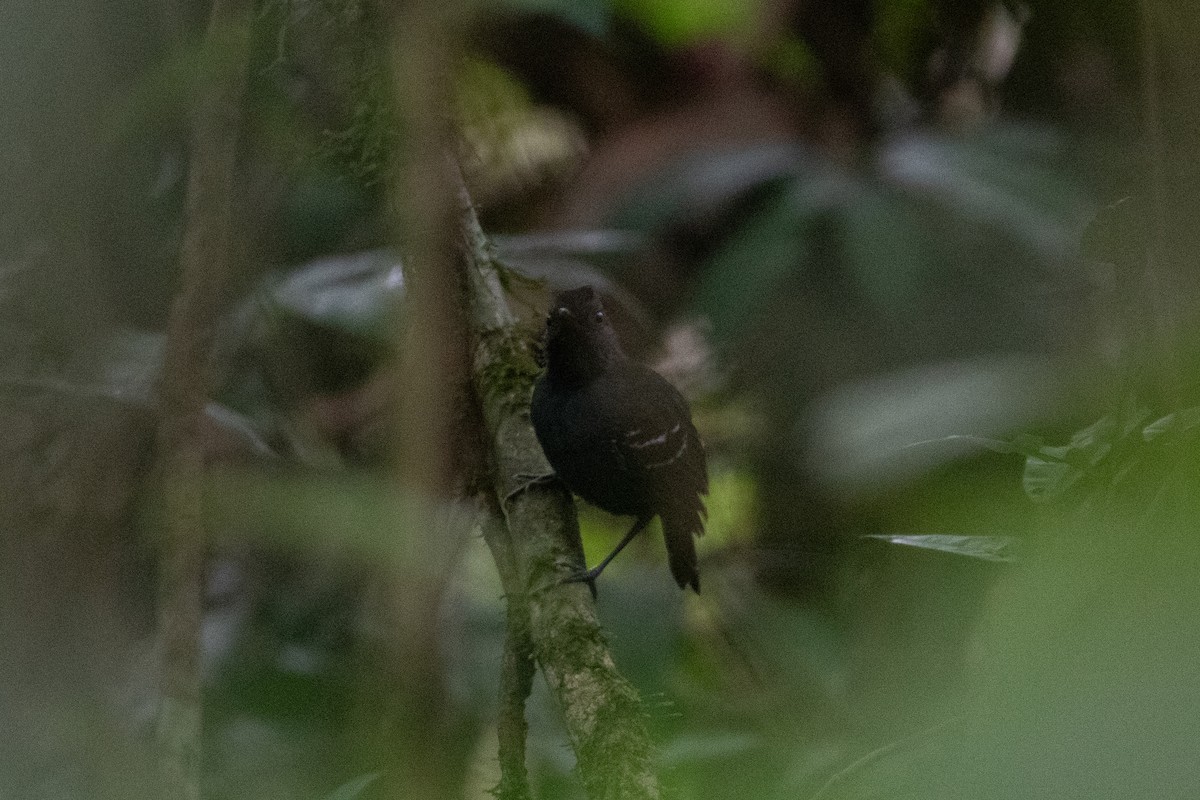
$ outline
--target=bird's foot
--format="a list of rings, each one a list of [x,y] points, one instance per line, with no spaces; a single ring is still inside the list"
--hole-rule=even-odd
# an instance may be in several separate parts
[[[543,473],[530,473],[520,472],[513,475],[513,481],[519,483],[527,485],[543,483],[547,483],[557,478],[557,473],[551,471]]]
[[[595,568],[590,570],[581,570],[573,573],[562,579],[560,583],[564,584],[573,583],[586,583],[594,601],[597,598],[597,594],[596,581],[601,571]]]

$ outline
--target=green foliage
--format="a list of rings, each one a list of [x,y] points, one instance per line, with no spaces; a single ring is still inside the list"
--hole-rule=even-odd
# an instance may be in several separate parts
[[[665,169],[629,195],[612,219],[619,227],[662,232],[700,217],[733,226],[705,262],[693,305],[713,322],[716,339],[724,344],[750,332],[769,298],[798,294],[792,286],[805,285],[814,303],[865,301],[868,307],[904,325],[920,326],[926,318],[958,314],[970,291],[998,294],[1005,302],[1018,280],[1078,282],[1059,262],[1087,202],[1077,179],[1062,167],[1066,142],[1043,129],[1013,125],[966,138],[914,132],[882,143],[871,165],[849,168],[802,149],[766,148],[709,153]],[[997,338],[983,326],[987,318],[963,313],[964,337]],[[952,287],[964,296],[930,297],[930,286]],[[1014,302],[1014,313],[1030,313]]]
[[[927,44],[932,36],[933,9],[927,0],[887,0],[874,3],[876,16],[872,38],[881,64],[901,78],[912,80],[918,78],[926,66],[922,61],[927,55]]]
[[[380,772],[371,772],[357,777],[346,782],[325,796],[322,800],[356,800],[363,796],[364,792],[382,776]]]
[[[865,538],[878,539],[894,544],[920,548],[987,561],[1002,562],[1010,562],[1014,560],[1013,552],[1016,542],[1010,537],[927,534],[923,535],[881,535],[869,535]]]
[[[781,189],[766,201],[766,207],[735,232],[711,261],[697,295],[697,303],[711,320],[717,339],[725,339],[744,329],[753,322],[755,310],[763,307],[772,293],[797,267],[811,260],[812,243],[809,231],[828,198],[828,184],[816,179],[805,183],[803,187]]]
[[[322,128],[317,153],[338,169],[342,169],[369,187],[383,180],[390,159],[400,145],[399,120],[392,107],[390,96],[390,81],[385,36],[386,26],[381,23],[376,7],[366,0],[325,0],[337,13],[322,15],[328,27],[329,37],[343,63],[333,65],[332,73],[338,95],[349,98],[349,113],[341,128]]]
[[[232,471],[213,475],[207,488],[211,526],[234,537],[270,542],[285,549],[308,554],[321,550],[356,552],[385,561],[402,558],[413,546],[410,540],[417,532],[400,528],[396,522],[405,517],[407,500],[380,478],[372,479],[362,475],[344,475],[335,480],[330,476],[309,476],[265,475]]]
[[[666,576],[657,536],[642,537],[605,577],[598,606],[619,667],[648,702],[623,692],[596,719],[636,717],[654,733],[669,795],[693,798],[1063,798],[1188,797],[1195,793],[1197,618],[1200,614],[1196,445],[1200,407],[1133,399],[1064,440],[1013,431],[1050,407],[1052,375],[1018,372],[988,383],[967,356],[982,350],[1035,350],[1044,343],[1002,338],[1026,327],[1030,298],[1067,271],[1086,203],[1066,165],[1071,146],[1046,129],[989,122],[979,136],[951,137],[913,130],[841,161],[794,145],[702,152],[649,178],[609,220],[630,232],[619,244],[509,251],[566,280],[595,283],[639,246],[701,228],[706,235],[688,308],[709,318],[722,353],[736,352],[774,312],[783,320],[766,371],[782,376],[774,402],[796,416],[715,438],[703,596],[680,596]],[[354,393],[390,358],[402,273],[392,254],[380,249],[272,274],[232,316],[218,358],[225,385],[205,418],[207,436],[240,443],[241,470],[210,470],[205,521],[217,534],[205,632],[211,799],[273,794],[347,800],[378,794],[381,773],[341,750],[355,674],[347,652],[363,634],[364,576],[413,563],[413,552],[461,540],[419,523],[418,503],[375,472],[351,470],[331,437],[305,426],[309,399]],[[382,7],[367,0],[268,0],[258,21],[243,177],[248,184],[287,184],[279,236],[292,248],[269,264],[343,246],[346,231],[377,214],[387,163],[406,147],[391,100]],[[753,575],[761,486],[732,455],[756,436],[783,451],[796,446],[814,386],[860,374],[846,336],[786,339],[824,314],[878,334],[862,348],[873,355],[916,331],[950,350],[976,391],[918,369],[887,387],[871,382],[867,416],[834,419],[895,485],[909,480],[886,435],[912,409],[947,425],[895,450],[944,443],[953,457],[920,465],[941,483],[924,493],[905,484],[854,521],[885,543],[848,567],[828,607],[803,608],[763,593]],[[96,535],[118,513],[99,501],[96,525],[66,526],[87,493],[50,475],[85,464],[80,486],[109,485],[105,463],[86,460],[106,438],[80,436],[73,426],[154,410],[162,335],[129,327],[82,324],[92,305],[67,292],[34,309],[7,307],[4,394],[6,462],[17,465],[3,489],[22,517],[6,538],[51,564],[61,543],[109,544]],[[174,258],[182,205],[180,148],[190,109],[224,55],[183,40],[116,95],[99,133],[105,148],[139,143],[157,187],[113,192],[153,207],[149,225],[109,226],[154,239],[162,264]],[[494,564],[476,536],[455,567],[418,572],[406,588],[440,580],[431,601],[404,619],[435,619],[435,653],[404,651],[398,661],[442,658],[453,707],[471,718],[460,743],[487,779],[494,752],[488,736],[503,623]],[[602,39],[621,13],[670,46],[720,39],[748,48],[761,1],[506,0],[511,7],[548,12]],[[455,113],[468,143],[506,163],[584,145],[569,132],[541,140],[530,92],[493,64],[468,59],[457,76]],[[1083,235],[1083,256],[1115,267],[1122,302],[1138,292],[1153,225],[1141,199],[1106,208]],[[53,656],[104,649],[63,639],[54,621],[100,618],[151,593],[141,584],[71,616],[41,601],[53,591],[83,597],[110,572],[124,582],[129,564],[87,563],[34,590],[13,620],[48,620]],[[872,42],[881,65],[910,79],[924,72],[935,7],[925,0],[878,2]],[[581,796],[558,709],[539,684],[529,709],[531,770],[540,798]],[[482,377],[487,397],[520,409],[537,368],[520,336],[495,343],[504,357]],[[788,38],[756,56],[774,75],[807,86],[822,69],[805,43]],[[103,738],[111,697],[82,681],[104,713],[82,706],[40,731],[46,739]],[[1039,8],[1029,34],[1046,36],[1041,16],[1090,15],[1105,39],[1129,40],[1136,31],[1103,0],[1072,11]],[[583,535],[589,551],[605,551],[625,525],[583,510]],[[592,627],[569,619],[547,641],[549,660],[571,652]],[[584,757],[614,763],[629,749],[619,729]],[[766,555],[798,561],[823,557],[798,538]],[[1020,486],[1038,507],[1039,527],[997,487]],[[33,764],[39,790],[55,793],[62,763]],[[996,429],[932,439],[959,422],[999,419]],[[517,273],[502,273],[506,287],[524,298],[541,290]],[[42,171],[48,159],[15,143],[7,155]],[[2,261],[4,300],[30,300]],[[10,636],[14,664],[35,665],[22,635]],[[986,449],[986,479],[957,459]],[[122,252],[115,269],[157,275]],[[1067,60],[1078,43],[1065,38],[1046,50]],[[1134,373],[1144,354],[1131,344],[1121,368]],[[27,564],[0,559],[14,585]],[[338,759],[335,771],[314,778],[310,766]],[[471,515],[445,506],[460,534]],[[847,503],[856,514],[873,501],[857,494]],[[828,471],[831,459],[818,457],[802,468]],[[23,415],[58,427],[21,427]]]
[[[1070,498],[1077,499],[1121,488],[1129,483],[1143,478],[1143,467],[1195,441],[1195,431],[1200,425],[1200,408],[1188,408],[1151,421],[1149,411],[1141,408],[1122,419],[1109,415],[1075,434],[1067,445],[1051,446],[1038,443],[1026,461],[1023,484],[1028,495],[1037,502],[1047,503]]]
[[[760,0],[615,0],[614,8],[641,24],[661,41],[669,45],[687,44],[708,39],[745,40],[753,30],[753,23],[760,7]]]

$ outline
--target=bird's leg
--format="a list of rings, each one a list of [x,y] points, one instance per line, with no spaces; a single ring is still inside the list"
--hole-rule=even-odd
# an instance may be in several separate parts
[[[552,471],[541,473],[533,473],[521,472],[513,474],[513,481],[525,484],[535,484],[551,482],[558,477],[556,472]]]
[[[616,546],[613,551],[609,554],[596,566],[589,570],[585,570],[566,578],[564,582],[586,582],[595,598],[596,594],[595,581],[607,566],[650,522],[654,518],[650,516],[644,516],[638,518],[625,536]]]

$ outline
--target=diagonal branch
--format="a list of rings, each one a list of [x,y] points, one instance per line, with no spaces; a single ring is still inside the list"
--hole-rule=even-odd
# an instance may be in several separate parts
[[[166,526],[162,556],[158,632],[160,699],[157,722],[164,797],[174,800],[197,800],[200,796],[200,753],[201,713],[199,649],[206,536],[202,521],[204,456],[199,431],[211,385],[210,357],[215,329],[234,267],[230,237],[238,139],[249,61],[252,0],[214,0],[205,45],[215,68],[194,111],[192,149],[185,213],[184,239],[180,259],[181,287],[171,309],[161,387],[162,414],[158,435],[158,459],[163,482]]]
[[[473,379],[492,453],[495,488],[507,525],[486,524],[484,530],[502,576],[509,603],[510,643],[522,641],[512,632],[527,621],[530,647],[564,718],[588,796],[594,800],[659,798],[658,780],[652,770],[652,749],[638,693],[618,672],[601,631],[588,590],[582,584],[561,582],[583,559],[572,499],[559,482],[532,481],[526,476],[550,472],[528,420],[529,398],[538,369],[504,297],[502,276],[464,189],[461,195],[470,325],[474,346]]]

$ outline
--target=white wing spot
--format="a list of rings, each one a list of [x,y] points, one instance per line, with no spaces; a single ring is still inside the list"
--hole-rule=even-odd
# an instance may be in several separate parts
[[[634,442],[630,443],[630,446],[635,449],[643,449],[652,446],[660,445],[665,443],[669,434],[668,433],[664,433],[656,437],[640,442]]]
[[[688,444],[687,438],[685,437],[680,446],[673,456],[663,461],[647,464],[646,466],[651,469],[666,466],[678,460],[683,455],[687,448]]]

